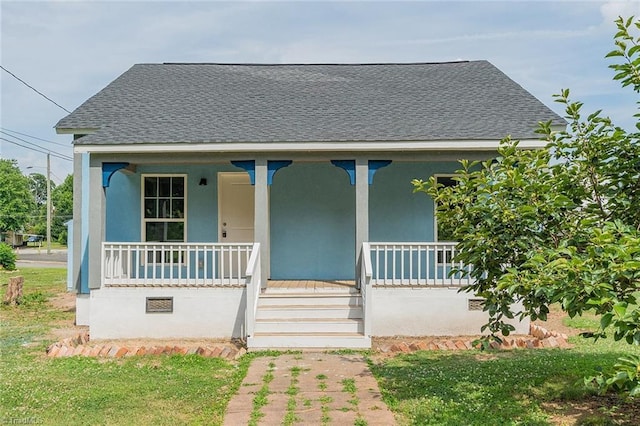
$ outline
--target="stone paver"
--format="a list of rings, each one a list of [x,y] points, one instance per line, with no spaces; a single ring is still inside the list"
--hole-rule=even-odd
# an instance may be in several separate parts
[[[253,410],[253,399],[264,383],[262,379],[272,365],[274,379],[268,384],[269,392],[266,405],[260,409],[261,416],[256,423],[261,426],[281,425],[286,424],[288,418],[295,425],[354,425],[358,419],[364,420],[367,425],[396,425],[394,415],[383,402],[378,385],[362,355],[352,354],[344,355],[306,352],[299,354],[286,354],[278,356],[257,358],[253,361],[237,395],[232,398],[227,409],[224,425],[231,426],[245,425],[249,423]],[[344,388],[351,380],[355,383],[355,395]]]

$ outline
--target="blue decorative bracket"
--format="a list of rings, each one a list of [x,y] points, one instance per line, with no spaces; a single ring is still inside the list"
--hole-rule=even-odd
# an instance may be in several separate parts
[[[281,161],[268,161],[267,164],[268,171],[267,178],[267,183],[268,185],[272,185],[273,179],[273,177],[278,170],[282,168],[286,167],[292,164],[292,160],[283,160]]]
[[[110,180],[114,173],[124,168],[128,167],[130,163],[126,162],[106,162],[102,164],[102,184],[103,188],[107,188],[110,184]]]
[[[374,176],[378,169],[385,167],[392,163],[392,160],[369,160],[368,165],[368,181],[369,185],[372,185]]]
[[[267,161],[267,184],[271,186],[275,173],[281,168],[289,166],[293,162],[290,160],[283,160],[281,161]],[[249,174],[250,180],[251,185],[255,185],[255,160],[246,160],[244,161],[230,161],[235,166],[244,169]]]
[[[244,169],[249,174],[250,180],[251,185],[255,185],[255,161],[253,160],[248,160],[244,161],[231,161],[231,165],[232,164],[237,167]]]
[[[351,185],[355,185],[355,160],[331,160],[331,162],[334,166],[339,167],[345,170],[349,177],[350,183]]]

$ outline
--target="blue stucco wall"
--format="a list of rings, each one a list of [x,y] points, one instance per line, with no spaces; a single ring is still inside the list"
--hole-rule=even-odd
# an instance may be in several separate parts
[[[355,243],[355,187],[350,185],[346,171],[327,163],[296,163],[279,171],[275,176],[270,190],[271,256],[271,279],[352,279],[354,275]]]
[[[106,216],[106,241],[131,242],[141,241],[141,174],[187,174],[187,242],[216,242],[218,233],[217,172],[238,172],[239,169],[230,165],[186,165],[184,166],[138,166],[135,174],[127,174],[120,172],[114,174],[106,194],[107,211]],[[207,179],[207,185],[198,185],[201,178]]]
[[[377,171],[370,189],[369,210],[369,240],[377,242],[403,242],[434,241],[434,207],[432,199],[424,193],[413,193],[413,187],[410,182],[414,179],[421,179],[426,180],[434,174],[447,174],[452,173],[459,168],[459,164],[455,162],[437,162],[425,163],[393,162],[392,164]]]

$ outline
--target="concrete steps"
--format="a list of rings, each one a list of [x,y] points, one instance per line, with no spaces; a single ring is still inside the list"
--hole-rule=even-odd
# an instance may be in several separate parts
[[[254,335],[248,338],[247,345],[250,351],[269,349],[312,349],[335,348],[352,348],[357,349],[370,348],[371,342],[370,337],[364,335],[362,300],[358,291],[354,288],[338,289],[334,288],[322,289],[306,289],[269,289],[259,296]]]

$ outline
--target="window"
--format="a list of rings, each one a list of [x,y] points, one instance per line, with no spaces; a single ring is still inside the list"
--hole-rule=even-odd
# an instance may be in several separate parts
[[[454,241],[452,229],[448,229],[441,225],[437,221],[437,217],[434,210],[434,232],[436,241],[446,241],[444,242]],[[435,175],[436,182],[441,185],[448,187],[454,186],[458,183],[453,179],[453,175]]]
[[[161,175],[143,175],[143,240],[150,242],[185,242],[186,218],[186,175],[173,175],[169,176]]]

